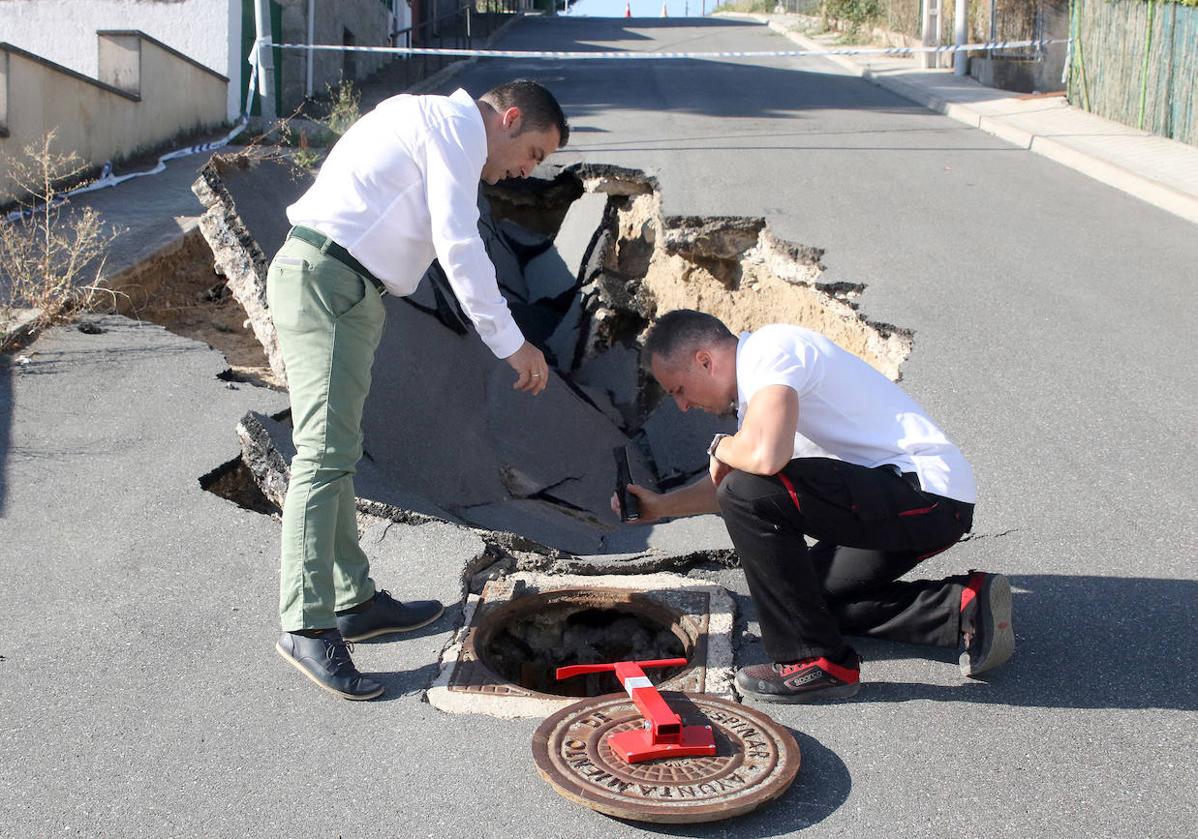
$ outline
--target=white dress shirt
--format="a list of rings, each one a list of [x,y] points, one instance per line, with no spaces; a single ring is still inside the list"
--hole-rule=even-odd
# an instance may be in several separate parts
[[[973,471],[963,454],[910,396],[874,368],[817,332],[795,326],[775,323],[739,336],[736,360],[739,424],[743,424],[748,405],[755,393],[765,387],[779,384],[792,388],[798,394],[799,410],[793,457],[828,457],[867,467],[894,465],[902,472],[916,472],[923,490],[968,503],[976,503],[976,487]]]
[[[290,224],[312,228],[332,238],[384,283],[389,292],[401,296],[412,294],[434,258],[438,259],[458,299],[484,342],[499,359],[511,356],[525,341],[498,289],[495,272],[479,234],[477,195],[487,151],[484,123],[476,102],[461,88],[450,97],[402,94],[389,98],[359,120],[338,140],[308,191],[286,210]]]

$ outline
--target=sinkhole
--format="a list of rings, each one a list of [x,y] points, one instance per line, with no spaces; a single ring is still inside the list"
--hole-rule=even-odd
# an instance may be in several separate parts
[[[735,418],[681,413],[639,365],[639,343],[652,320],[673,308],[696,308],[719,316],[735,333],[783,320],[818,330],[895,380],[912,344],[909,331],[866,319],[857,308],[863,285],[823,282],[822,250],[779,239],[762,217],[672,216],[663,211],[659,183],[641,171],[580,163],[519,182],[482,188],[479,229],[503,295],[524,336],[543,351],[554,369],[550,386],[537,398],[511,391],[511,370],[479,341],[436,262],[410,297],[386,299],[387,325],[373,367],[374,382],[363,418],[364,453],[354,478],[360,508],[399,520],[414,513],[492,533],[513,534],[548,551],[587,556],[730,547],[716,529],[669,522],[649,528],[626,528],[608,508],[615,477],[612,447],[625,446],[635,482],[663,490],[691,482],[707,469],[706,447],[714,432],[734,430]],[[172,311],[173,323],[230,309],[195,335],[219,348],[256,341],[260,355],[230,359],[231,375],[286,386],[286,375],[263,293],[266,264],[287,231],[278,210],[307,190],[311,173],[295,173],[285,160],[241,156],[213,158],[194,188],[208,209],[198,228],[212,253],[197,256],[193,240],[125,287],[168,288],[163,272],[192,278],[175,295],[153,293],[141,312]],[[250,413],[238,427],[244,463],[270,505],[282,505],[293,455],[289,427],[274,418]],[[205,265],[181,273],[178,263],[202,257]],[[226,279],[227,290],[211,286],[213,268]],[[244,315],[236,335],[228,325]]]

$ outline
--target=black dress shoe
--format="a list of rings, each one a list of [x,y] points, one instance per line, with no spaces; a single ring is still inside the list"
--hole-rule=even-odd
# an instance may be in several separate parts
[[[380,590],[366,604],[351,611],[337,612],[336,617],[339,630],[346,640],[356,642],[387,634],[413,630],[428,625],[440,617],[445,609],[439,601],[426,600],[403,603],[392,598],[386,590]]]
[[[316,637],[309,637],[290,632],[283,632],[276,646],[277,652],[319,686],[332,693],[350,700],[370,700],[384,693],[384,686],[360,673],[352,662],[348,646],[337,629],[330,629]]]

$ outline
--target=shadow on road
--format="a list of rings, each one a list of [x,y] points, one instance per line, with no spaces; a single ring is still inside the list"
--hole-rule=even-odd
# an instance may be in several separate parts
[[[640,822],[623,822],[650,832],[673,836],[702,837],[741,837],[745,839],[786,835],[818,824],[837,810],[847,799],[852,787],[851,776],[847,767],[837,755],[812,737],[792,728],[787,728],[798,744],[801,756],[801,769],[794,783],[778,799],[764,804],[752,812],[733,819],[702,824],[671,825]]]
[[[5,515],[7,496],[7,481],[9,452],[11,448],[11,435],[13,410],[12,363],[10,356],[0,354],[0,518]]]
[[[590,114],[624,110],[647,110],[662,114],[690,113],[719,118],[802,118],[803,112],[832,110],[869,111],[934,116],[929,110],[851,75],[819,58],[775,57],[738,58],[731,54],[726,57],[636,60],[624,59],[551,59],[479,58],[447,86],[465,84],[475,94],[510,78],[525,77],[544,82],[555,94],[572,123],[584,132]],[[524,20],[491,48],[507,50],[540,51],[660,53],[683,52],[687,53],[796,51],[801,48],[757,23],[721,19],[633,20],[594,18],[576,19]],[[628,125],[627,141],[635,144],[637,126]],[[738,126],[729,124],[729,131],[734,134]]]
[[[863,670],[866,683],[858,696],[858,702],[957,701],[1031,707],[1109,709],[1198,709],[1198,679],[1192,664],[1198,655],[1198,633],[1194,626],[1194,612],[1198,599],[1198,582],[1190,580],[1051,575],[1020,575],[1010,577],[1015,593],[1014,620],[1017,641],[1015,655],[1007,665],[985,675],[983,680],[966,680],[952,686],[899,682],[869,683],[869,661],[926,657],[955,662],[956,653],[871,639],[853,640],[866,660]]]

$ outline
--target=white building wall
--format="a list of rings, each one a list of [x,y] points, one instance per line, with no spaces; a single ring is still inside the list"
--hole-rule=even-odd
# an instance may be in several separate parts
[[[137,29],[164,43],[205,66],[229,78],[227,119],[233,120],[241,113],[247,78],[240,61],[241,0],[0,0],[0,39],[95,79],[98,66],[97,30]]]

